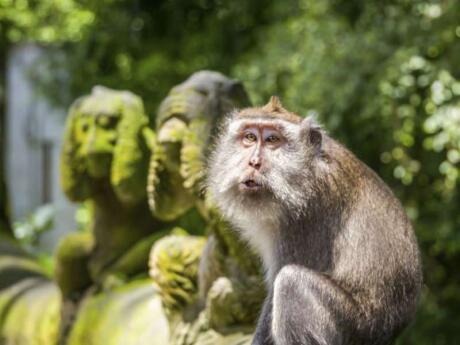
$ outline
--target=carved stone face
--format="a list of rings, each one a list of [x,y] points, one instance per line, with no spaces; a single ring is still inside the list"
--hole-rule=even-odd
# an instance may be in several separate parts
[[[75,130],[76,137],[80,144],[80,155],[85,158],[87,165],[89,175],[94,178],[101,178],[109,176],[113,157],[113,151],[117,141],[117,127],[120,117],[120,113],[91,113],[89,114],[83,114],[78,118]]]
[[[91,94],[83,97],[74,102],[69,112],[64,140],[61,163],[61,183],[66,194],[71,200],[80,201],[93,197],[99,191],[91,181],[104,179],[108,181],[114,190],[118,198],[124,202],[133,204],[141,200],[146,194],[145,186],[148,161],[148,154],[143,132],[148,126],[149,121],[144,111],[142,101],[138,96],[126,91],[118,91],[98,86],[93,89]]]

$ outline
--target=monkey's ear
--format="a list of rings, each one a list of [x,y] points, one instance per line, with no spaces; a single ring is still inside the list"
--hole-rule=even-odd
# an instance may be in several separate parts
[[[302,135],[305,139],[306,144],[314,148],[316,152],[320,153],[322,146],[323,135],[321,126],[316,123],[311,117],[307,117],[302,121],[301,126]]]

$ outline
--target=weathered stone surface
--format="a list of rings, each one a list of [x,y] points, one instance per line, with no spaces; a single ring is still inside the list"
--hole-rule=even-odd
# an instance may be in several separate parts
[[[55,345],[59,324],[58,312],[60,296],[57,287],[46,278],[43,269],[14,242],[10,239],[0,238],[0,345]]]
[[[9,238],[0,237],[0,290],[5,288],[25,278],[32,277],[43,277],[45,274],[40,266],[15,243]]]
[[[28,278],[0,291],[0,344],[5,345],[56,345],[59,325],[60,293],[55,284],[43,278]]]
[[[226,225],[217,220],[210,230],[211,234],[201,252],[196,248],[196,255],[200,252],[199,260],[193,260],[192,264],[197,266],[183,269],[184,265],[180,261],[182,256],[189,257],[193,255],[174,255],[174,260],[159,260],[158,257],[168,257],[172,247],[180,248],[185,253],[193,252],[193,243],[188,241],[189,237],[179,238],[165,238],[158,242],[152,251],[150,261],[151,275],[155,280],[158,275],[165,281],[158,285],[163,303],[167,312],[171,333],[169,345],[199,345],[206,344],[223,345],[250,344],[257,316],[265,296],[262,276],[258,270],[258,261],[247,247],[243,247],[232,230]],[[197,280],[193,281],[194,275],[187,275],[187,272],[198,272]],[[164,273],[176,269],[178,273],[169,275]],[[167,246],[161,241],[170,241]],[[155,275],[160,270],[163,274]]]
[[[69,337],[68,345],[164,345],[168,344],[169,329],[168,324],[163,311],[160,300],[149,279],[135,281],[112,290],[90,296],[84,299],[80,307],[79,313]]]
[[[76,101],[70,110],[61,165],[61,181],[65,192],[71,200],[89,202],[93,217],[88,233],[73,233],[62,241],[56,253],[56,280],[62,292],[62,298],[56,286],[42,278],[28,278],[42,273],[33,262],[10,248],[7,256],[0,256],[0,278],[2,278],[2,258],[5,267],[22,267],[27,274],[10,281],[0,295],[0,345],[55,345],[59,339],[61,345],[237,345],[250,344],[257,314],[264,296],[262,280],[257,259],[222,220],[201,190],[204,174],[204,162],[215,126],[230,108],[249,105],[248,99],[241,84],[216,72],[203,71],[195,74],[172,90],[160,107],[157,119],[157,132],[151,130],[140,99],[133,94],[96,87],[91,94]],[[152,215],[185,228],[194,227],[193,233],[207,233],[209,237],[191,236],[185,231],[155,220]],[[146,272],[147,257],[152,245],[149,270],[156,283],[141,277]],[[20,323],[28,324],[26,331],[20,334]],[[147,169],[149,159],[148,193],[146,193]],[[29,302],[32,309],[27,315],[24,311]],[[39,318],[39,308],[46,311]]]
[[[131,278],[140,274],[145,276],[145,275],[148,270],[148,261],[149,253],[153,244],[159,239],[170,233],[173,229],[167,228],[142,239],[132,247],[113,264],[104,274],[104,280],[111,279],[108,277],[116,277],[123,281],[127,281]]]
[[[88,232],[76,232],[69,235],[62,239],[58,245],[55,257],[56,264],[55,269],[55,279],[64,297],[69,297],[74,293],[78,293],[88,287],[92,283],[88,267],[88,261],[94,246],[94,242],[92,234]]]
[[[44,274],[40,266],[39,266],[29,258],[23,257],[0,255],[0,290],[9,286],[23,279],[30,277],[40,277],[44,276]]]
[[[150,275],[153,279],[154,283],[158,290],[164,307],[169,316],[177,312],[182,312],[183,309],[197,301],[198,297],[198,270],[199,262],[206,241],[206,237],[181,235],[171,235],[163,238],[154,244],[150,257]]]
[[[241,83],[227,78],[218,72],[202,71],[194,74],[183,83],[173,88],[161,105],[157,119],[157,132],[150,141],[152,149],[148,183],[149,204],[153,214],[163,219],[173,220],[192,207],[197,208],[207,223],[207,232],[209,236],[205,245],[198,245],[195,237],[171,237],[163,239],[154,246],[150,258],[150,274],[158,286],[163,304],[167,312],[171,333],[170,345],[212,344],[216,345],[245,344],[250,342],[256,318],[265,294],[257,258],[240,240],[216,212],[212,204],[201,191],[204,174],[205,161],[215,128],[226,112],[234,108],[248,105],[249,101]]]
[[[144,134],[148,127],[149,120],[144,111],[142,100],[138,96],[126,91],[116,91],[101,87],[95,87],[90,95],[81,98],[74,102],[68,116],[61,161],[61,183],[65,193],[73,201],[89,201],[92,206],[94,218],[90,229],[95,239],[94,249],[90,258],[90,272],[94,281],[98,281],[101,273],[138,241],[162,228],[161,224],[152,217],[148,209],[146,194],[146,184],[149,156],[148,149]]]
[[[148,181],[148,192],[150,208],[155,215],[161,219],[168,220],[174,220],[189,209],[196,206],[201,187],[201,183],[204,176],[204,159],[209,146],[212,132],[218,122],[222,119],[223,115],[236,107],[241,107],[249,105],[249,100],[240,81],[230,79],[220,73],[211,71],[200,71],[193,74],[184,82],[172,88],[168,95],[161,104],[156,119],[156,135],[152,135],[150,142],[152,152],[150,162]]]

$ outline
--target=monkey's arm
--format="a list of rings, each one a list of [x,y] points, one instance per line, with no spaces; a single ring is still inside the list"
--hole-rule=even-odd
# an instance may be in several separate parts
[[[266,298],[258,321],[257,326],[252,345],[275,345],[272,336],[271,330],[272,320],[273,298],[273,294],[271,291]]]
[[[274,283],[273,292],[273,305],[271,331],[276,344],[295,345],[335,345],[346,344],[351,337],[357,337],[358,324],[363,324],[362,315],[357,304],[348,293],[330,279],[319,273],[301,266],[293,265],[287,265],[278,273]]]

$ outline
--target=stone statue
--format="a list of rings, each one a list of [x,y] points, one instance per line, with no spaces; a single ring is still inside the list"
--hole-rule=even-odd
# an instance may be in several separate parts
[[[132,93],[125,91],[117,91],[96,85],[90,95],[79,98],[71,107],[68,115],[61,160],[61,182],[63,190],[70,200],[87,204],[91,212],[91,222],[88,231],[70,234],[60,241],[56,254],[55,279],[63,296],[59,340],[59,344],[66,343],[76,318],[82,316],[76,314],[83,300],[91,300],[95,292],[103,290],[108,291],[127,282],[138,273],[147,272],[147,259],[150,248],[154,241],[165,234],[164,224],[154,218],[149,210],[146,189],[148,166],[150,153],[146,139],[149,135],[149,119],[145,113],[142,100]]]
[[[216,127],[224,114],[233,108],[250,105],[242,84],[217,72],[201,71],[174,88],[160,106],[155,131],[151,129],[140,98],[129,92],[95,87],[90,94],[79,99],[72,105],[68,117],[61,160],[61,181],[65,194],[73,201],[86,203],[91,212],[91,222],[87,231],[70,234],[61,241],[56,251],[55,280],[59,288],[52,282],[35,275],[35,268],[20,267],[20,275],[24,270],[26,279],[5,281],[8,286],[0,293],[0,311],[11,310],[0,328],[0,343],[15,344],[24,332],[20,325],[32,323],[40,330],[40,344],[78,345],[83,344],[143,344],[145,340],[156,345],[241,345],[250,343],[257,315],[265,295],[258,260],[221,218],[200,188],[205,174],[204,163]],[[150,273],[155,286],[143,275],[147,270],[147,258],[150,251]],[[24,295],[14,309],[9,306],[19,293]],[[22,307],[30,302],[37,306],[32,309]],[[208,237],[189,234],[207,232]],[[9,248],[7,257],[1,259],[11,262]]]
[[[165,220],[174,220],[194,206],[206,221],[208,237],[205,243],[201,237],[170,235],[156,242],[152,249],[150,259],[150,274],[160,294],[170,325],[170,345],[210,344],[221,345],[245,344],[250,342],[257,314],[265,295],[257,258],[252,253],[221,220],[212,205],[201,192],[201,186],[204,176],[204,164],[208,149],[212,142],[212,135],[222,116],[233,108],[247,106],[249,101],[242,84],[219,73],[210,71],[201,71],[194,74],[184,82],[173,88],[160,106],[157,116],[156,136],[152,138],[152,152],[148,181],[148,194],[150,208],[155,216]]]
[[[38,262],[34,256],[24,251],[16,241],[10,236],[5,237],[0,233],[0,344],[5,345],[56,345],[59,324],[60,292],[56,285],[51,281],[48,271]]]
[[[61,184],[66,195],[73,201],[88,201],[93,213],[93,221],[90,229],[94,237],[94,245],[89,258],[89,271],[94,282],[100,280],[101,274],[132,246],[141,239],[160,229],[161,224],[152,217],[148,208],[146,191],[149,151],[144,135],[148,129],[149,120],[144,111],[142,100],[138,96],[126,91],[116,91],[98,86],[93,88],[92,93],[75,101],[68,116],[61,161]]]
[[[192,207],[197,206],[198,196],[201,188],[200,183],[204,175],[204,161],[210,141],[212,132],[222,115],[236,107],[246,106],[250,103],[241,83],[227,78],[218,72],[206,71],[201,71],[195,73],[184,82],[172,88],[168,95],[161,103],[156,120],[156,136],[150,140],[152,148],[148,179],[148,194],[150,207],[155,216],[164,220],[172,220],[176,219]]]

